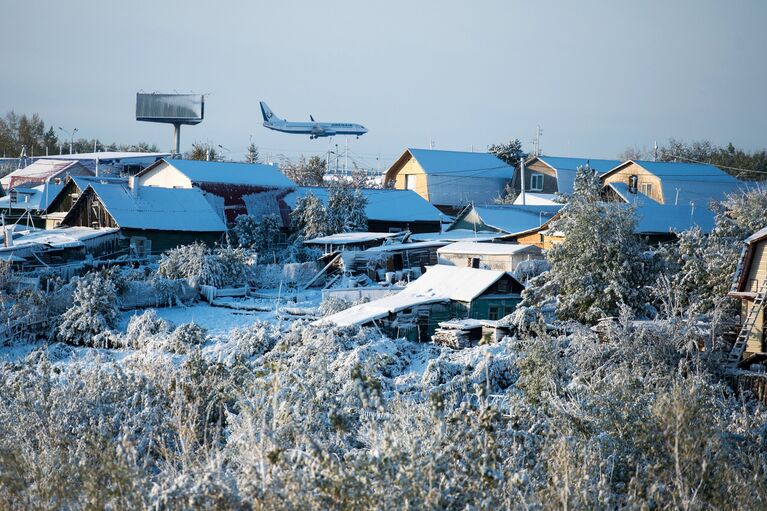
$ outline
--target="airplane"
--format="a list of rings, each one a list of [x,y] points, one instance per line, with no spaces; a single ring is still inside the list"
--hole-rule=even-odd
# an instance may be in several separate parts
[[[286,133],[297,134],[306,134],[310,135],[310,139],[316,139],[322,137],[330,137],[336,135],[354,135],[358,138],[368,132],[366,128],[360,124],[348,123],[326,122],[318,122],[310,115],[311,122],[290,122],[276,116],[271,110],[266,103],[262,101],[260,105],[264,121],[263,125],[270,129]]]

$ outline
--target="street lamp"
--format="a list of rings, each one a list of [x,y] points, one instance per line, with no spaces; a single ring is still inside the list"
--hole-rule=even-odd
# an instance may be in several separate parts
[[[70,154],[74,153],[73,152],[73,148],[74,136],[78,129],[76,128],[75,127],[71,133],[67,130],[63,129],[62,127],[58,127],[58,129],[70,136],[70,145],[69,150],[70,148]]]

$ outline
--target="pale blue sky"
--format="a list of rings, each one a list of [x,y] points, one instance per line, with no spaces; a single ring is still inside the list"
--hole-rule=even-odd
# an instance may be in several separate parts
[[[767,129],[767,1],[534,1],[238,2],[70,0],[66,1],[2,0],[0,111],[37,112],[49,123],[79,130],[83,137],[122,142],[150,141],[165,150],[171,146],[171,127],[134,121],[135,91],[208,93],[205,122],[182,130],[183,150],[196,141],[211,141],[242,155],[251,135],[263,154],[324,153],[328,140],[272,132],[263,127],[257,101],[265,99],[277,114],[290,120],[307,120],[310,113],[318,120],[360,122],[371,131],[359,140],[350,140],[350,149],[358,162],[372,166],[380,153],[384,167],[407,146],[426,147],[432,138],[436,148],[466,150],[519,137],[529,151],[537,123],[543,126],[542,148],[546,154],[591,157],[614,157],[629,145],[647,146],[673,137],[735,143],[749,149],[764,148]]]

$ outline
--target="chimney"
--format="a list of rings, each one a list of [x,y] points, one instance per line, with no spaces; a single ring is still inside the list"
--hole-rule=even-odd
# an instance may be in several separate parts
[[[134,175],[128,178],[128,186],[131,192],[132,197],[137,198],[139,194],[139,180],[138,176]]]

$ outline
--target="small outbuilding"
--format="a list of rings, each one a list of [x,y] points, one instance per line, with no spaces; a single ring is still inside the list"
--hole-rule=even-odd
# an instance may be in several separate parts
[[[439,264],[446,265],[512,272],[516,270],[517,266],[520,262],[536,259],[543,260],[544,258],[542,249],[534,245],[526,245],[502,243],[480,243],[467,241],[453,243],[442,247],[437,250]]]
[[[329,323],[341,326],[354,325],[374,325],[390,335],[428,342],[441,322],[457,318],[489,319],[496,320],[511,313],[519,303],[524,286],[507,272],[441,265],[437,265],[428,269],[424,275],[409,284],[399,293],[355,306],[322,319],[318,323]]]

